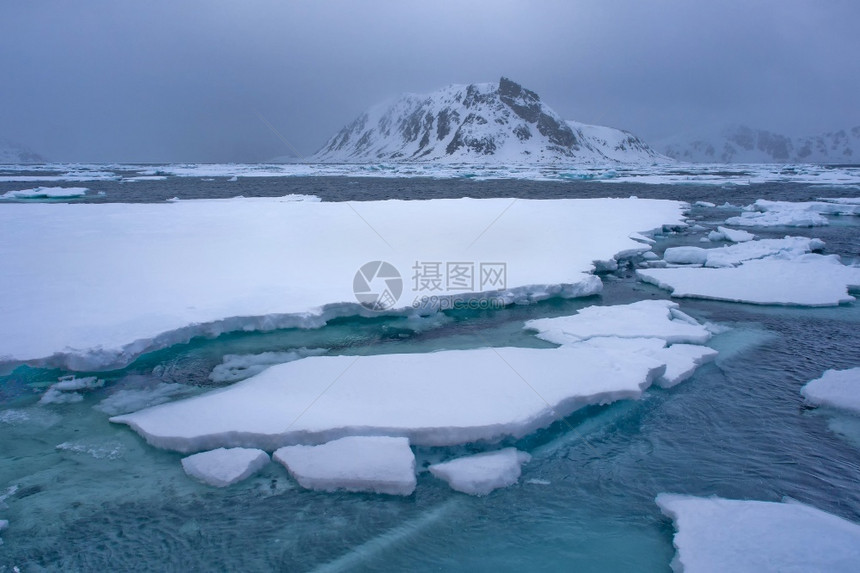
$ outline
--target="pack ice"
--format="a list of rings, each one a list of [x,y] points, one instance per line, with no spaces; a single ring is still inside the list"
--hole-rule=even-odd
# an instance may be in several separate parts
[[[353,290],[356,271],[370,261],[388,261],[400,272],[404,292],[390,310],[407,312],[422,293],[411,279],[416,262],[445,263],[505,263],[506,281],[482,283],[479,275],[455,294],[490,291],[506,302],[560,295],[573,296],[594,294],[602,285],[591,273],[595,261],[610,261],[616,254],[644,248],[630,234],[683,224],[681,202],[633,199],[522,200],[508,199],[346,202],[329,203],[272,198],[179,201],[159,204],[0,204],[0,257],[5,269],[0,288],[0,364],[13,365],[23,363],[91,371],[122,367],[140,354],[203,335],[214,336],[229,330],[319,326],[330,316],[368,312],[358,305]]]
[[[844,199],[827,199],[819,201],[801,202],[776,201],[760,199],[753,204],[747,207],[745,212],[739,216],[730,218],[726,221],[727,224],[741,226],[759,226],[763,227],[778,226],[806,227],[825,226],[830,224],[824,215],[860,215],[860,204],[856,200]]]
[[[663,493],[657,496],[656,501],[662,512],[674,522],[676,533],[674,539],[677,554],[672,564],[674,570],[688,573],[705,572],[724,572],[799,571],[855,572],[860,570],[860,525],[801,503],[781,503],[696,497]]]
[[[667,263],[690,266],[637,270],[637,276],[643,281],[671,291],[673,297],[689,297],[762,304],[813,306],[833,306],[855,300],[848,291],[860,287],[860,267],[843,265],[838,256],[812,253],[823,248],[824,243],[818,239],[798,237],[786,237],[782,239],[766,239],[749,241],[719,248],[679,247],[666,249],[664,259]]]

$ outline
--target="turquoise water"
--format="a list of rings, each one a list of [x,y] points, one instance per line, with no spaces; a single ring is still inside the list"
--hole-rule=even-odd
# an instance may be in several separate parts
[[[458,494],[423,470],[415,494],[406,498],[346,493],[327,494],[301,490],[277,463],[247,481],[223,490],[201,486],[181,472],[180,455],[151,448],[125,426],[114,426],[93,406],[119,388],[141,388],[160,382],[183,384],[190,394],[218,386],[207,377],[224,355],[320,348],[331,354],[414,352],[493,345],[548,346],[521,329],[529,318],[570,314],[585,306],[666,297],[666,292],[636,282],[628,270],[606,277],[603,295],[579,300],[553,300],[491,312],[453,312],[420,320],[393,317],[336,319],[321,329],[227,334],[214,339],[198,339],[141,357],[123,370],[97,374],[107,382],[76,404],[37,406],[42,391],[65,372],[22,368],[0,379],[0,517],[11,525],[0,537],[0,571],[78,570],[491,571],[667,571],[673,555],[672,526],[652,501],[660,491],[777,501],[787,496],[860,523],[860,422],[847,415],[804,408],[799,387],[828,369],[860,366],[860,305],[827,309],[778,308],[682,299],[681,309],[697,318],[730,327],[709,344],[722,352],[717,362],[701,368],[693,378],[670,390],[650,389],[642,400],[586,409],[534,435],[510,444],[533,453],[518,484],[480,499]],[[857,256],[858,225],[846,222],[824,229],[791,231],[826,238],[830,252]],[[486,444],[456,448],[416,450],[420,467],[451,454],[478,451]],[[695,241],[676,236],[661,246]]]

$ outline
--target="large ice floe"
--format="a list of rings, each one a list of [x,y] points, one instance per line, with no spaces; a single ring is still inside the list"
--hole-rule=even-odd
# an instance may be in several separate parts
[[[0,288],[0,365],[25,363],[92,371],[122,367],[140,354],[203,335],[213,336],[226,331],[321,325],[329,317],[368,311],[358,304],[354,290],[356,273],[371,261],[386,261],[399,272],[403,292],[388,310],[406,313],[422,295],[465,295],[475,291],[506,303],[547,297],[589,295],[601,290],[601,281],[591,273],[595,261],[609,261],[621,253],[649,249],[630,235],[668,226],[683,226],[683,202],[631,199],[532,200],[509,199],[346,202],[330,203],[261,198],[253,199],[179,201],[159,204],[0,204],[0,257],[5,269]],[[454,284],[445,284],[447,264],[465,263],[474,273],[461,273]],[[416,282],[416,266],[429,272],[441,268],[443,283],[422,274]],[[376,276],[368,286],[381,289],[389,277]],[[480,265],[491,266],[492,273],[482,274]]]
[[[428,469],[435,476],[447,482],[453,490],[472,495],[484,496],[499,488],[507,487],[516,483],[521,475],[521,466],[532,458],[529,454],[513,448],[506,448],[501,450],[457,458],[446,462],[431,465]]]
[[[801,393],[809,404],[816,406],[828,406],[860,414],[860,367],[843,370],[828,370],[820,378],[810,381],[801,389]]]
[[[714,249],[705,249],[697,247],[678,247],[666,249],[664,261],[686,267],[641,269],[636,272],[641,280],[671,291],[673,297],[689,297],[761,304],[815,306],[833,306],[855,300],[848,291],[860,287],[860,267],[843,265],[837,255],[823,255],[809,252],[822,249],[824,244],[821,240],[798,237],[786,237],[782,239],[754,240]]]
[[[401,438],[372,436],[368,437],[347,437],[316,446],[289,446],[278,449],[274,454],[274,459],[283,464],[300,485],[308,489],[327,491],[343,490],[357,492],[370,492],[397,495],[410,495],[416,487],[415,458],[407,439]]]
[[[427,353],[360,356],[314,356],[274,366],[233,386],[110,419],[114,422],[129,424],[153,446],[187,452],[224,447],[257,447],[270,451],[286,445],[316,445],[349,436],[387,436],[408,438],[413,445],[443,446],[524,436],[583,407],[639,397],[654,380],[668,387],[689,376],[696,367],[716,353],[701,345],[711,334],[669,301],[644,301],[630,305],[585,308],[577,316],[528,322],[528,327],[562,346],[545,349],[504,347]]]
[[[726,221],[727,224],[741,226],[758,226],[762,227],[779,226],[804,227],[825,226],[830,224],[824,215],[860,215],[860,202],[849,199],[826,199],[819,201],[801,202],[776,201],[760,199],[753,204],[747,207],[745,212],[739,216],[730,218]]]
[[[707,572],[721,573],[730,571],[736,573],[770,571],[819,571],[852,573],[860,570],[860,525],[812,507],[796,502],[785,503],[707,498],[670,494],[661,494],[655,499],[663,513],[673,520],[676,530],[674,541],[677,553],[672,565],[675,571],[688,573]]]

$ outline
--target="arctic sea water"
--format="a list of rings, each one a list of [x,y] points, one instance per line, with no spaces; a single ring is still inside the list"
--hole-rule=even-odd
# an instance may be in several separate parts
[[[423,471],[415,494],[407,498],[301,490],[276,463],[246,482],[219,491],[194,482],[182,472],[178,454],[153,449],[127,428],[110,424],[105,413],[93,409],[113,387],[144,388],[156,381],[176,384],[184,396],[213,387],[209,374],[225,355],[321,349],[329,354],[415,352],[488,346],[548,346],[521,328],[525,319],[572,314],[584,306],[668,297],[666,292],[637,281],[628,268],[604,276],[602,296],[480,311],[452,311],[418,321],[392,317],[336,319],[320,329],[226,334],[214,339],[197,339],[143,356],[122,370],[98,373],[106,384],[75,404],[36,406],[40,394],[64,372],[21,367],[0,380],[0,516],[12,524],[1,536],[0,570],[195,570],[374,571],[502,570],[667,571],[674,555],[672,524],[658,510],[653,497],[662,492],[775,501],[792,498],[856,522],[860,521],[860,421],[833,411],[805,409],[798,389],[827,369],[860,366],[860,307],[855,303],[827,309],[784,308],[681,299],[683,312],[726,328],[708,344],[721,351],[718,359],[672,390],[650,389],[642,400],[588,408],[532,436],[508,443],[533,454],[518,484],[480,499],[459,494]],[[731,186],[504,180],[496,181],[329,177],[257,178],[167,177],[124,184],[116,179],[75,184],[91,188],[82,201],[161,201],[174,196],[193,197],[310,194],[329,200],[482,196],[568,197],[633,195],[746,205],[759,198],[799,200],[860,194],[857,188],[828,189],[794,181]],[[848,263],[860,257],[860,226],[855,218],[832,218],[828,228],[754,230],[762,238],[788,234],[819,237]],[[690,216],[715,224],[740,210],[694,206]],[[484,444],[442,450],[417,449],[418,460],[424,465],[446,454],[480,451]],[[659,240],[655,250],[682,244],[698,245],[699,235],[670,235]],[[22,187],[20,182],[0,182],[0,193]]]

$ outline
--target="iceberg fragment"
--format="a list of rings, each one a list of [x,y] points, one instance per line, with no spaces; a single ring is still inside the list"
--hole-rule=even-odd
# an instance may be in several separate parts
[[[521,475],[521,466],[532,458],[529,454],[513,448],[506,448],[501,450],[457,458],[446,462],[431,465],[428,469],[435,476],[447,482],[453,490],[471,495],[484,496],[497,489],[507,487],[516,483]]]
[[[226,487],[243,480],[249,477],[267,465],[270,461],[268,454],[262,450],[245,448],[220,448],[213,450],[199,453],[183,458],[181,462],[184,470],[188,475],[214,487]]]

